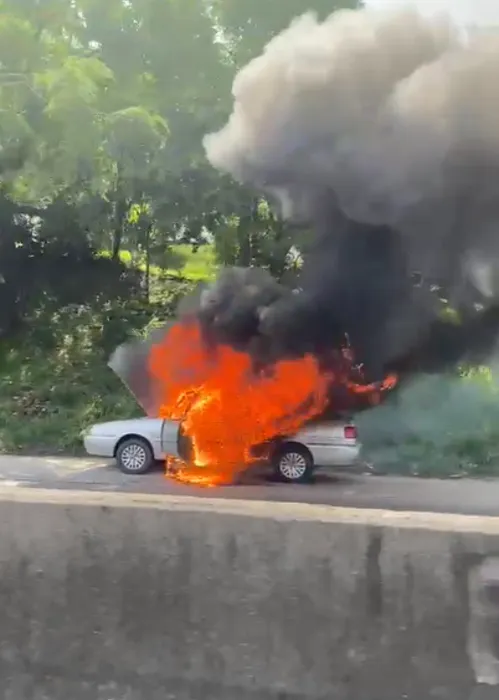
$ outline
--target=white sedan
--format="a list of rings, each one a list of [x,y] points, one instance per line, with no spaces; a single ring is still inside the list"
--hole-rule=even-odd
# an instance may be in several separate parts
[[[83,439],[86,452],[93,456],[114,458],[121,471],[127,474],[143,474],[149,471],[157,461],[163,461],[168,457],[179,457],[179,423],[171,420],[145,418],[122,420],[96,424],[83,434]],[[352,467],[358,462],[360,447],[357,438],[357,428],[351,423],[332,421],[309,425],[293,436],[283,436],[272,441],[270,462],[277,476],[287,482],[306,482],[316,468]]]

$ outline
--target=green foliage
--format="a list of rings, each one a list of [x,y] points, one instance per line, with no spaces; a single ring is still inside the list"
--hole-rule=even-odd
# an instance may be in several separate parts
[[[149,255],[178,241],[199,242],[206,228],[223,239],[235,214],[239,219],[236,256],[222,242],[218,258],[222,264],[234,258],[240,264],[264,264],[281,274],[290,244],[273,221],[252,215],[254,194],[217,174],[203,158],[202,136],[222,124],[230,108],[230,86],[236,70],[305,7],[297,0],[273,5],[226,0],[208,3],[197,0],[134,0],[130,2],[86,0],[46,0],[41,4],[32,0],[3,0],[0,25],[1,61],[5,73],[0,72],[0,130],[7,169],[3,177],[14,197],[35,203],[64,195],[80,208],[97,247],[111,249],[116,256],[120,248],[144,247],[144,231],[139,223],[127,220],[126,213],[132,205],[148,206],[147,249]],[[306,6],[324,16],[336,8],[335,3],[317,0]],[[352,0],[345,0],[337,6],[354,7]]]
[[[210,280],[214,278],[218,267],[214,248],[210,243],[195,248],[188,244],[174,244],[165,256],[164,264],[151,266],[151,274],[159,280],[177,277],[184,280],[193,282]],[[145,268],[145,261],[144,256],[140,257],[134,256],[131,250],[120,250],[120,261],[129,267],[137,266],[143,272]],[[103,251],[99,254],[105,257],[109,257],[109,252]]]
[[[134,402],[107,367],[105,355],[101,344],[103,320],[84,308],[68,308],[37,320],[41,323],[23,334],[22,341],[4,349],[0,382],[0,448],[7,451],[55,449],[65,451],[77,448],[80,431],[87,424],[107,416],[124,416],[136,410]]]
[[[386,404],[358,416],[359,429],[366,459],[372,461],[378,469],[423,476],[479,476],[485,474],[499,474],[499,377],[493,369],[482,367],[472,371],[463,371],[462,376],[430,376],[421,378],[394,394]]]
[[[213,279],[216,276],[217,266],[214,249],[212,245],[207,244],[194,249],[190,245],[184,244],[173,246],[173,251],[177,254],[182,262],[176,270],[172,269],[167,271],[173,273],[178,272],[182,277],[196,282]]]
[[[97,308],[86,305],[68,306],[52,312],[48,311],[38,313],[14,342],[4,344],[1,351],[0,398],[0,451],[48,451],[81,452],[81,430],[96,421],[131,417],[141,414],[135,401],[107,365],[112,350],[127,339],[147,333],[148,328],[158,324],[174,311],[178,290],[173,286],[169,295],[165,292],[160,306],[145,305],[138,302],[127,304],[110,304]]]
[[[293,19],[309,11],[315,12],[322,20],[338,9],[354,9],[363,4],[357,0],[343,0],[339,3],[332,0],[311,0],[305,4],[302,0],[286,0],[286,2],[269,2],[265,0],[253,0],[249,2],[245,0],[214,0],[213,4],[217,19],[223,31],[228,43],[230,55],[239,65],[246,62],[259,53],[272,37],[290,24]]]

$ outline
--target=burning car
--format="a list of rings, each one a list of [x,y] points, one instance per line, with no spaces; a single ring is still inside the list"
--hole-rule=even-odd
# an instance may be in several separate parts
[[[120,470],[126,474],[135,475],[148,473],[157,461],[163,461],[181,478],[182,465],[190,462],[190,441],[177,421],[144,417],[144,418],[99,423],[91,427],[84,435],[84,444],[88,455],[114,458]],[[318,468],[352,467],[357,463],[360,450],[356,426],[346,421],[338,420],[308,425],[294,435],[278,436],[264,444],[252,447],[251,455],[255,462],[266,462],[280,480],[291,483],[301,483],[309,480],[313,472]],[[213,473],[208,471],[206,481],[213,481]]]
[[[309,13],[296,20],[235,76],[233,109],[225,125],[202,140],[206,156],[213,168],[270,198],[282,220],[301,235],[295,240],[304,253],[295,290],[261,267],[223,268],[213,282],[205,284],[181,301],[175,319],[146,342],[127,345],[113,358],[114,369],[158,426],[181,426],[189,450],[190,480],[229,477],[254,460],[256,445],[273,464],[290,459],[289,443],[304,475],[318,460],[311,449],[310,426],[322,424],[332,412],[352,414],[378,405],[414,376],[483,363],[496,350],[499,331],[498,241],[497,237],[499,152],[496,123],[496,77],[499,66],[499,39],[477,37],[463,43],[460,30],[442,19],[426,19],[411,10],[389,13],[361,10],[335,13],[323,21]]]
[[[127,474],[146,473],[156,460],[164,460],[169,475],[185,482],[208,485],[232,483],[240,473],[256,464],[270,465],[277,476],[287,482],[306,482],[316,468],[351,467],[357,462],[360,449],[355,425],[350,421],[351,411],[331,408],[331,388],[343,388],[347,395],[364,399],[391,387],[390,381],[385,386],[363,385],[352,381],[351,358],[348,353],[343,353],[345,368],[340,371],[341,363],[337,360],[338,377],[333,377],[312,354],[259,366],[248,353],[220,343],[211,346],[200,323],[191,318],[178,321],[151,334],[148,339],[127,343],[116,350],[108,364],[131,392],[149,418],[97,424],[83,437],[88,454],[115,458],[120,469]]]

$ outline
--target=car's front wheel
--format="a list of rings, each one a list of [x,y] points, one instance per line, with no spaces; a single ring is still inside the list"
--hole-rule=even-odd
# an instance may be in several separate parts
[[[314,468],[314,464],[312,456],[308,450],[303,446],[296,443],[288,443],[281,446],[274,455],[273,460],[273,464],[275,475],[282,481],[289,483],[304,483],[310,480]]]
[[[154,463],[154,457],[153,452],[149,444],[144,439],[132,437],[123,441],[118,447],[116,454],[116,461],[119,468],[124,474],[131,475],[139,475],[148,472],[152,467]]]

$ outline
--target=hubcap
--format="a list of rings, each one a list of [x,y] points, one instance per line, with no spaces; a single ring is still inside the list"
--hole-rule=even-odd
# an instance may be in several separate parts
[[[279,463],[280,470],[283,476],[291,480],[296,480],[302,478],[306,472],[307,468],[307,463],[305,458],[302,454],[295,452],[289,452],[282,457]]]
[[[138,471],[142,469],[146,463],[147,457],[146,451],[141,445],[135,444],[131,444],[124,448],[121,454],[121,460],[125,468],[129,471]]]

